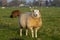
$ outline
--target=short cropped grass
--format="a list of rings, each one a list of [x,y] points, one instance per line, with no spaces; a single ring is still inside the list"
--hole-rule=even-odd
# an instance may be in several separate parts
[[[36,9],[39,9],[41,13],[42,17],[43,24],[41,28],[39,29],[38,34],[38,38],[32,38],[31,36],[31,32],[29,30],[29,35],[27,36],[25,36],[25,30],[24,28],[23,32],[24,30],[23,35],[24,36],[20,37],[19,32],[18,18],[18,17],[10,19],[12,18],[10,18],[11,12],[11,11],[19,9],[18,10],[22,11],[20,12],[25,12],[30,11],[30,8],[6,8],[4,9],[0,8],[0,40],[60,40],[60,7],[48,7],[50,8],[43,7],[39,7]]]

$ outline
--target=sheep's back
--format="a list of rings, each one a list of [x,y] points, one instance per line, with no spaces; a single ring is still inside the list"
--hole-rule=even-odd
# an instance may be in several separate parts
[[[20,24],[22,27],[26,27],[27,25],[27,18],[30,14],[30,12],[28,12],[20,14],[19,20]]]

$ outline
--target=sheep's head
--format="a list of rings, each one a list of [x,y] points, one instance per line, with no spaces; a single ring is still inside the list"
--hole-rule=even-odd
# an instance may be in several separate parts
[[[13,13],[10,15],[10,18],[13,18],[20,15],[20,11],[19,10],[15,10],[11,12]]]
[[[33,10],[33,11],[32,15],[37,18],[41,17],[40,16],[40,11],[37,9]]]

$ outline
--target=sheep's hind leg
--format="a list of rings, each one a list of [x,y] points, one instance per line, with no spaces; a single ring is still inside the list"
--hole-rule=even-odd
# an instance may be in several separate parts
[[[23,28],[21,26],[20,28],[20,36],[22,36],[22,32]]]
[[[26,36],[28,36],[28,28],[26,26]]]
[[[26,29],[26,37],[28,34],[28,29]]]
[[[20,36],[22,36],[22,29],[20,29]]]

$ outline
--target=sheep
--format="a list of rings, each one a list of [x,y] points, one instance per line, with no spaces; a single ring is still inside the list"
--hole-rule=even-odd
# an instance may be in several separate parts
[[[34,39],[34,32],[35,34],[36,39],[37,37],[37,32],[40,27],[41,29],[42,23],[41,14],[39,10],[37,9],[33,9],[35,10],[31,10],[33,11],[31,12],[20,13],[19,17],[18,15],[18,20],[20,27],[20,36],[22,36],[22,32],[23,28],[26,28],[26,37],[28,34],[28,29],[32,30],[31,31],[32,36]],[[35,33],[34,31],[35,29]],[[13,15],[12,14],[12,16],[13,16]]]

